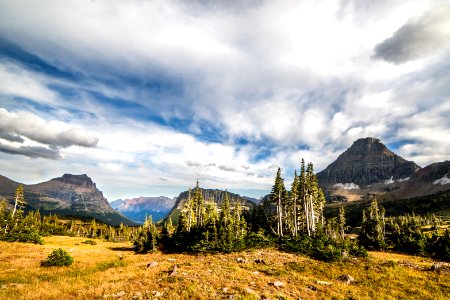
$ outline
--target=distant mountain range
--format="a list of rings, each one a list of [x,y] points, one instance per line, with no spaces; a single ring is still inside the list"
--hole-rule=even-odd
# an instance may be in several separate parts
[[[157,222],[162,219],[165,218],[174,206],[177,198],[170,198],[162,196],[156,197],[142,197],[130,199],[121,200],[123,199],[116,200],[110,203],[111,206],[118,211],[129,218],[135,221],[141,222],[145,221],[146,216],[151,216],[154,222]]]
[[[368,137],[356,141],[333,162],[322,171],[317,174],[319,184],[325,192],[329,202],[343,202],[367,199],[373,195],[377,195],[389,199],[402,199],[419,197],[445,191],[450,189],[450,161],[441,162],[422,168],[412,161],[408,161],[389,150],[379,139]]]
[[[64,215],[70,215],[95,218],[110,225],[118,225],[121,223],[128,225],[136,225],[136,223],[130,220],[112,208],[101,192],[97,188],[95,183],[86,174],[80,175],[64,174],[62,177],[54,178],[48,181],[36,184],[29,185],[23,184],[24,188],[25,198],[27,205],[26,210],[35,210],[39,209],[44,214],[52,213]],[[0,175],[0,197],[5,197],[11,206],[13,204],[15,191],[20,183]]]

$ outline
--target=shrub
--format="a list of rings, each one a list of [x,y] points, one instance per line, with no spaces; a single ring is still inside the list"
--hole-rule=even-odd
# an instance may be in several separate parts
[[[95,245],[97,244],[96,241],[92,240],[87,240],[82,242],[80,242],[84,244]]]
[[[147,228],[142,231],[139,234],[133,242],[133,244],[135,252],[140,253],[144,253],[153,252],[157,250],[157,233],[151,228]]]
[[[66,250],[60,248],[53,250],[53,251],[47,258],[47,259],[41,262],[41,266],[47,267],[52,266],[68,266],[72,264],[74,260]]]

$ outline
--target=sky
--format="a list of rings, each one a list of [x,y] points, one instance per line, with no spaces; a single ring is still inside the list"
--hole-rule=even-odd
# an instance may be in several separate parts
[[[202,187],[226,189],[256,198],[267,194],[272,185],[277,168],[281,166],[288,185],[302,158],[313,163],[318,172],[333,161],[358,138],[377,137],[398,154],[423,166],[450,158],[450,2],[402,0],[227,1],[49,0],[30,1],[0,0],[0,174],[17,181],[29,184],[45,181],[65,173],[89,175],[109,200],[142,196],[176,196],[199,180]]]

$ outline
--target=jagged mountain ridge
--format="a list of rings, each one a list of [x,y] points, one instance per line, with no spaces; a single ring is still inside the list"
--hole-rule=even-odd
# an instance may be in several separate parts
[[[341,184],[352,183],[362,187],[390,180],[399,180],[408,178],[415,174],[421,167],[411,161],[408,161],[389,150],[379,139],[369,137],[356,140],[353,144],[332,163],[321,172],[317,173],[317,177],[321,186],[326,188],[335,184]]]
[[[45,213],[54,213],[68,215],[77,215],[85,217],[93,217],[111,225],[118,225],[122,223],[130,225],[136,224],[113,209],[91,178],[85,174],[79,175],[65,174],[61,177],[58,177],[42,183],[28,185],[23,184],[24,188],[25,198],[29,209],[38,209]],[[15,190],[20,183],[11,180],[3,176],[0,179],[0,196],[5,197],[11,204],[13,200]]]
[[[152,216],[153,221],[157,222],[167,216],[168,214],[174,206],[177,198],[170,198],[162,196],[156,197],[141,197],[129,199],[121,200],[121,199],[114,201],[115,209],[117,210],[129,218],[136,221],[144,222],[146,216]]]

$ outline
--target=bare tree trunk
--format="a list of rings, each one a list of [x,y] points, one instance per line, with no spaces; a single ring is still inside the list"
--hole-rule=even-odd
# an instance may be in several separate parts
[[[294,205],[293,203],[294,214],[293,219],[294,217],[294,226],[293,235],[296,236],[297,236],[298,228],[297,210],[297,198],[298,197],[294,196]]]
[[[283,236],[282,212],[281,194],[281,191],[279,191],[278,204],[278,226],[279,236]]]
[[[305,209],[304,207],[305,211],[306,221],[306,225],[308,236],[311,236],[310,227],[310,222],[309,205],[309,201],[304,201],[305,205],[304,203]]]
[[[16,212],[17,208],[18,200],[19,195],[16,195],[15,199],[15,203],[14,208],[12,213],[12,217],[13,219]]]
[[[313,198],[311,194],[309,197],[310,205],[310,209],[311,217],[310,221],[311,225],[311,233],[314,234],[315,232],[315,218],[314,209]]]

